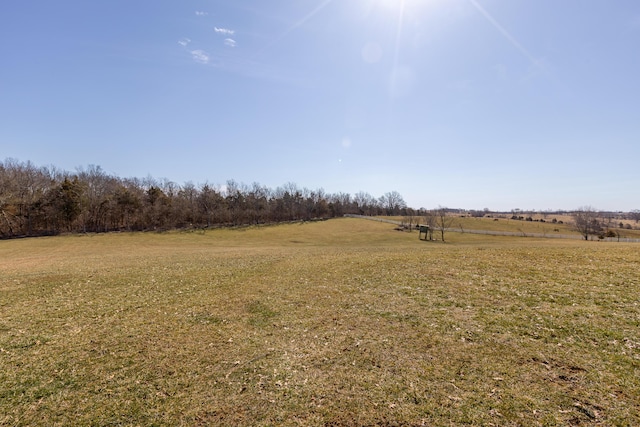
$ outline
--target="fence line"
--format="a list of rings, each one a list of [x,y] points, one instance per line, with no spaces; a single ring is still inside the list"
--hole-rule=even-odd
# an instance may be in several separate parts
[[[448,228],[444,230],[447,232],[455,232],[486,235],[501,236],[527,237],[542,238],[553,238],[566,239],[583,240],[583,236],[577,235],[556,234],[538,233],[513,232],[505,231],[476,230],[470,229],[464,229],[459,227],[457,228]],[[402,225],[401,221],[387,219],[376,217],[352,214],[344,214],[345,217],[366,219],[375,221],[388,223],[396,225]],[[593,238],[589,240],[598,241],[615,242],[636,243],[640,243],[640,239],[634,238],[612,237],[608,237],[603,239]]]

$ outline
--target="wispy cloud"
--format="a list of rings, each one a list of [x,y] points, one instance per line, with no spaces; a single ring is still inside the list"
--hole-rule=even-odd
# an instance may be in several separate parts
[[[236,47],[237,44],[236,41],[230,38],[226,38],[224,41],[224,44],[227,46],[232,47]]]
[[[183,38],[179,40],[178,43],[179,44],[184,47],[185,47],[192,41],[188,38]]]
[[[208,14],[207,12],[201,11],[195,11],[195,14],[198,16],[207,16]]]
[[[232,35],[236,32],[234,30],[225,28],[214,27],[214,31],[217,33],[227,35]]]
[[[195,61],[200,63],[205,64],[209,63],[210,59],[209,54],[202,50],[197,49],[199,50],[194,50],[190,51],[191,54],[194,60]]]

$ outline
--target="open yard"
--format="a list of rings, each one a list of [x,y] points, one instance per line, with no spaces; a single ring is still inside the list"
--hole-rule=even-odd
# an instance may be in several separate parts
[[[418,241],[418,234],[393,231],[393,225],[358,219],[339,219],[323,222],[200,232],[88,235],[0,241],[0,426],[61,425],[308,425],[312,426],[401,425],[640,425],[640,244],[592,242],[447,233],[447,243]]]

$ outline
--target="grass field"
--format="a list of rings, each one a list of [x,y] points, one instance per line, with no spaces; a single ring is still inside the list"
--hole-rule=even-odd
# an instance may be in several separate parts
[[[340,219],[323,222],[201,232],[87,235],[0,241],[0,426],[61,425],[308,425],[315,426],[384,425],[640,425],[640,245],[447,233],[448,243],[419,241],[417,233],[396,232],[390,224],[356,219]]]

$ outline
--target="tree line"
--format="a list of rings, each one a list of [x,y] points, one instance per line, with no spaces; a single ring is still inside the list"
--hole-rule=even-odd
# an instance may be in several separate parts
[[[575,231],[578,231],[585,240],[589,240],[590,236],[594,236],[600,239],[621,237],[620,230],[625,229],[632,229],[631,225],[627,223],[619,222],[620,216],[609,212],[601,212],[590,206],[583,206],[572,213]],[[637,223],[640,221],[640,210],[634,210],[622,216],[633,220]]]
[[[223,185],[185,183],[181,186],[167,179],[142,178],[122,178],[108,174],[99,166],[91,165],[71,173],[51,167],[39,167],[31,163],[8,159],[0,163],[0,238],[52,235],[67,232],[141,231],[234,226],[332,218],[346,214],[375,215],[404,215],[407,208],[402,196],[396,191],[388,192],[377,198],[365,192],[329,194],[322,189],[311,190],[289,183],[274,189],[255,183],[249,185],[230,180]]]

